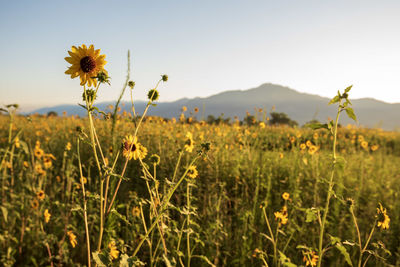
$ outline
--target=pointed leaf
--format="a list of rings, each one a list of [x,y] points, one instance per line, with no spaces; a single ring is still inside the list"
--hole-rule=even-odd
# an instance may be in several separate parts
[[[357,119],[353,109],[349,107],[345,109],[346,112],[349,118],[354,119],[352,120],[357,121]]]
[[[8,210],[3,206],[1,206],[1,208],[4,218],[4,220],[7,224],[8,214]]]
[[[346,249],[341,243],[337,243],[336,246],[336,247],[342,254],[345,258],[345,261],[351,266],[353,266],[351,260],[350,256]]]
[[[328,104],[329,105],[339,102],[340,98],[340,96],[338,95],[336,96],[332,99],[331,100]]]
[[[306,124],[306,127],[308,127],[314,130],[324,128],[324,129],[328,129],[328,124],[314,123],[313,123]]]
[[[109,266],[110,262],[107,256],[98,252],[93,252],[92,255],[94,260],[99,267],[104,267]]]
[[[353,85],[351,85],[345,89],[345,93],[348,93],[351,89]]]

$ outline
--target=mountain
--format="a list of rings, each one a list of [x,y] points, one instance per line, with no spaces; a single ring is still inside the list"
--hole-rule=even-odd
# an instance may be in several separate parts
[[[199,97],[191,99],[185,98],[172,102],[159,102],[156,107],[151,107],[148,114],[158,116],[169,118],[174,117],[178,118],[180,114],[180,110],[182,106],[186,106],[190,112],[197,106],[200,110],[197,116],[200,120],[203,115],[205,119],[209,115],[213,115],[218,118],[222,113],[224,118],[233,118],[236,116],[241,119],[246,116],[246,110],[254,114],[254,108],[264,108],[269,112],[274,105],[276,112],[284,112],[292,119],[297,121],[301,125],[313,119],[316,119],[323,122],[329,118],[334,118],[336,114],[336,105],[328,106],[329,98],[319,96],[305,93],[301,93],[290,88],[274,84],[266,83],[256,88],[245,90],[237,90],[227,91],[207,97],[201,98]],[[400,127],[400,103],[393,104],[387,103],[370,98],[352,99],[353,108],[358,118],[357,125],[368,127],[378,127],[387,130],[392,130]],[[76,115],[85,116],[85,110],[77,105],[62,105],[52,107],[37,109],[31,113],[47,114],[50,111],[54,111],[61,115],[64,110],[70,115]],[[146,102],[139,101],[135,103],[135,108],[139,113],[143,112]],[[103,102],[95,105],[101,110],[105,110],[107,106],[115,102]],[[341,124],[355,123],[344,114],[340,119]],[[128,110],[130,106],[130,102],[124,102],[120,108]]]

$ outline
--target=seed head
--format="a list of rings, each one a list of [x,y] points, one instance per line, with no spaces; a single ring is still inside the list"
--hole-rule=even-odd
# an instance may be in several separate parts
[[[151,89],[148,93],[148,99],[151,101],[155,101],[159,98],[159,94],[157,90],[155,89]]]
[[[134,81],[130,81],[129,80],[128,85],[132,90],[134,88],[135,84],[135,82]]]
[[[87,101],[90,103],[94,103],[92,102],[96,99],[97,95],[96,97],[96,91],[92,89],[88,89],[87,88],[86,93],[86,95],[84,91],[82,95],[83,101],[86,101],[86,97],[87,97]]]
[[[102,71],[100,72],[99,72],[95,78],[101,83],[106,83],[110,85],[110,78],[107,74],[107,73]]]

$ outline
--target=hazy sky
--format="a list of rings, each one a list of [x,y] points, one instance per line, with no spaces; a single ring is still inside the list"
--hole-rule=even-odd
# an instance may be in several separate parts
[[[207,96],[226,90],[255,88],[266,81],[287,86],[300,91],[329,97],[353,83],[352,98],[371,97],[389,102],[400,102],[400,1],[346,1],[299,0],[285,1],[225,0],[93,1],[2,1],[0,9],[0,104],[19,103],[26,107],[67,103],[77,103],[81,98],[82,90],[77,79],[72,80],[64,72],[69,65],[64,59],[72,45],[93,44],[105,54],[108,62],[106,67],[112,79],[112,85],[101,87],[99,100],[113,100],[117,98],[125,79],[127,50],[130,49],[132,58],[132,79],[136,82],[135,99],[145,99],[146,93],[165,72],[171,79],[160,88],[160,101],[171,101],[184,97]]]

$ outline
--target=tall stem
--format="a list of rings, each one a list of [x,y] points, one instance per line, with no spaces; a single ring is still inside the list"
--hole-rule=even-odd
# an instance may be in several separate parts
[[[87,251],[88,263],[88,267],[91,267],[91,255],[90,242],[88,226],[87,213],[87,203],[85,189],[83,180],[83,176],[81,163],[80,156],[79,142],[79,138],[78,137],[77,144],[78,161],[79,165],[80,177],[83,195],[84,205],[84,215],[85,229],[86,235]]]
[[[100,226],[98,243],[97,250],[100,251],[104,227],[104,219],[103,206],[104,198],[103,193],[104,181],[102,175],[101,167],[97,154],[95,137],[94,130],[94,126],[93,119],[91,113],[92,104],[93,104],[91,99],[89,103],[89,100],[87,94],[86,86],[84,86],[84,92],[87,110],[89,120],[91,144],[93,149],[93,152],[98,169],[100,178]],[[100,82],[96,90],[99,88]]]
[[[322,262],[323,250],[323,240],[327,216],[329,209],[330,199],[331,199],[334,182],[333,183],[335,168],[337,156],[336,158],[336,151],[337,133],[337,129],[340,113],[342,109],[341,106],[341,101],[339,101],[339,105],[334,126],[334,131],[333,136],[334,134],[333,147],[333,161],[331,174],[329,182],[328,190],[324,212],[322,220],[321,225],[319,240],[319,245],[318,249],[319,253],[318,267],[320,267]]]
[[[190,241],[190,203],[190,182],[188,182],[187,185],[187,213],[188,211],[187,216],[187,267],[190,267],[191,258]]]

